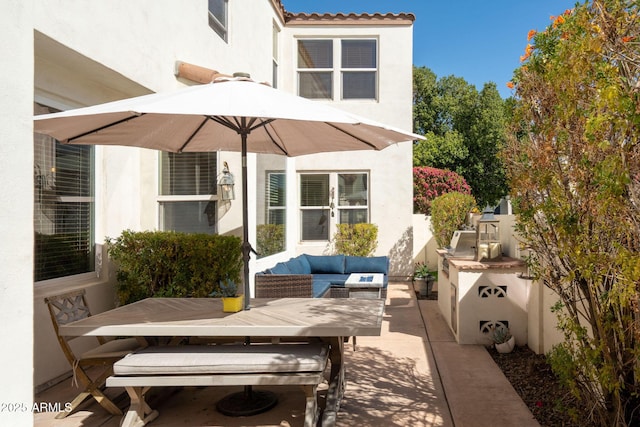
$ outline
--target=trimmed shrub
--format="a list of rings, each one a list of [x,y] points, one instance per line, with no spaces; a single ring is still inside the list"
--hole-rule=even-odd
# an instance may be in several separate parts
[[[434,199],[431,206],[431,225],[438,247],[443,248],[449,245],[454,232],[462,227],[464,224],[468,213],[477,208],[475,198],[470,195],[457,192],[452,192],[440,196]]]
[[[437,197],[450,192],[456,192],[466,194],[471,194],[471,189],[463,177],[452,171],[428,167],[413,167],[414,199],[414,212],[429,215],[431,214],[431,205],[433,200]]]
[[[202,234],[193,234],[157,231],[135,232],[126,229],[117,239],[107,238],[108,252],[117,265],[117,295],[121,304],[126,304],[150,297],[205,297],[219,290],[220,282],[228,279],[239,282],[242,268],[241,241],[238,237]]]
[[[259,257],[265,257],[277,253],[285,251],[285,224],[259,224],[257,227],[257,246],[256,250]]]
[[[353,256],[369,256],[374,252],[377,247],[377,241],[378,229],[377,225],[368,223],[361,223],[357,224],[337,224],[338,230],[334,235],[335,253]]]

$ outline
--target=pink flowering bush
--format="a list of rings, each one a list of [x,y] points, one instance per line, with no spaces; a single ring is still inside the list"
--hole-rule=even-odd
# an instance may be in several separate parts
[[[471,195],[471,189],[463,177],[452,171],[428,167],[413,167],[414,197],[414,212],[429,215],[431,214],[431,202],[437,197],[450,192],[456,192]]]

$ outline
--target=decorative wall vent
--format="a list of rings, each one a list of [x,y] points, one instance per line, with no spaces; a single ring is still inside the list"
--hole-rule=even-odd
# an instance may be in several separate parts
[[[486,286],[482,285],[478,287],[478,293],[481,298],[488,298],[492,296],[499,298],[503,298],[507,296],[507,285],[490,285]]]
[[[479,323],[479,329],[481,333],[486,334],[490,333],[494,329],[501,329],[499,328],[509,329],[509,321],[505,320],[489,321],[485,320],[485,321],[481,320]]]

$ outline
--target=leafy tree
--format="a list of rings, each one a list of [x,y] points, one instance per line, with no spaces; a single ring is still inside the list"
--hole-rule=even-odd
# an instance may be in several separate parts
[[[535,253],[534,266],[538,279],[558,295],[559,302],[555,308],[566,341],[554,348],[550,358],[554,368],[591,410],[587,415],[601,426],[623,426],[640,425],[640,312],[640,101],[639,2],[627,0],[592,0],[553,18],[552,24],[542,33],[529,32],[530,41],[521,60],[525,63],[515,71],[511,84],[515,90],[514,127],[510,131],[505,156],[512,196],[519,214],[517,229]]]
[[[475,197],[480,204],[494,204],[507,192],[503,163],[497,154],[504,145],[505,131],[504,101],[500,97],[495,84],[487,82],[481,92],[461,78],[453,76],[449,76],[438,79],[432,71],[425,67],[414,67],[414,131],[425,135],[426,140],[418,142],[414,147],[414,166],[429,166],[453,171],[463,176],[469,184]]]

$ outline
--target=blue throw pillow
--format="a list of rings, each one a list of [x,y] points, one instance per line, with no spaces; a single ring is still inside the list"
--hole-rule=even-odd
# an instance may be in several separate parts
[[[345,262],[345,273],[379,273],[388,274],[388,257],[384,256],[374,257],[369,257],[347,256]]]
[[[303,270],[303,274],[311,274],[311,267],[307,258],[306,255],[302,254],[295,258],[296,259],[301,263]]]
[[[291,259],[286,263],[292,275],[293,274],[311,274],[311,269],[308,262],[305,258],[297,257]]]
[[[272,275],[273,274],[291,274],[290,270],[289,269],[285,263],[280,262],[270,269]]]
[[[344,274],[344,267],[345,255],[319,256],[305,255],[310,265],[312,274],[321,273],[331,273]]]

